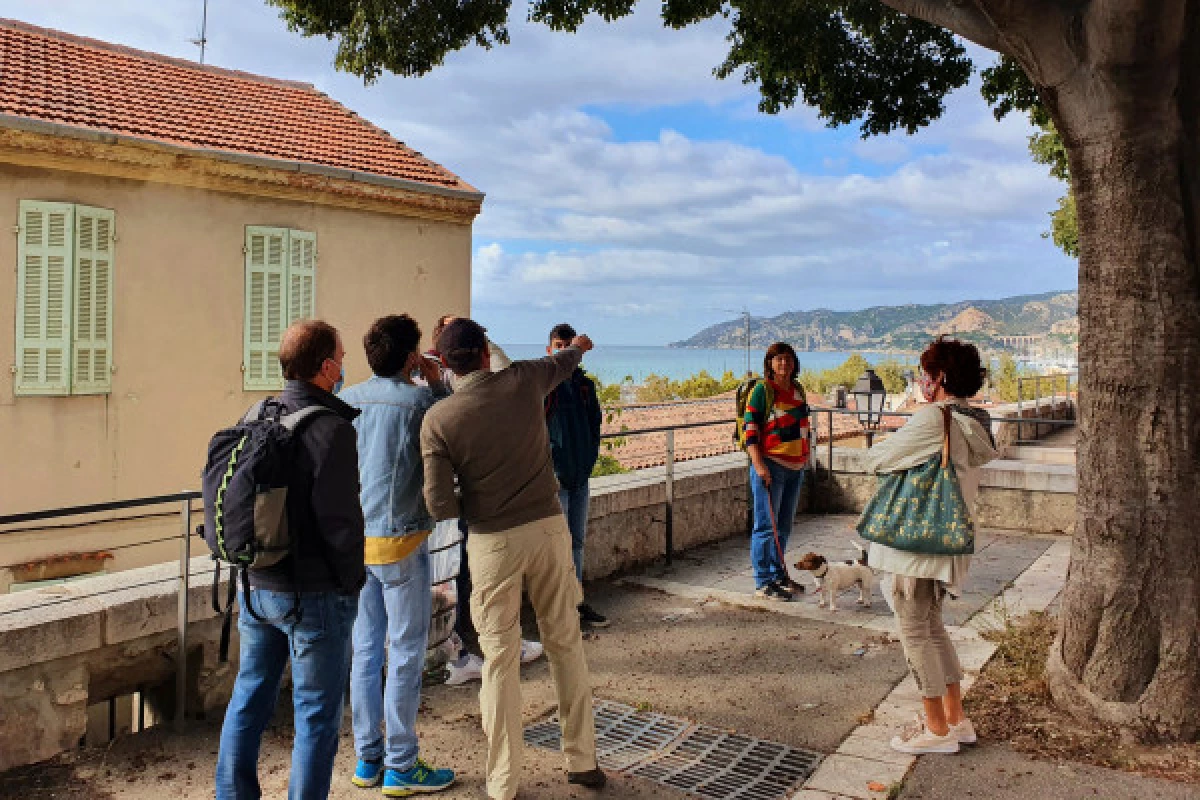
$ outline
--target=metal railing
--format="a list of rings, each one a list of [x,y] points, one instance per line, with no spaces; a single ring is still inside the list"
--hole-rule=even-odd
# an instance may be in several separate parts
[[[177,578],[177,634],[176,695],[174,723],[177,730],[182,730],[186,718],[189,593],[192,577],[212,576],[219,563],[214,569],[191,573],[191,554],[193,502],[202,498],[199,491],[184,491],[172,494],[19,513],[0,516],[0,528],[26,523],[177,504],[179,517],[179,566]],[[677,453],[674,434],[678,431],[735,424],[734,418],[642,428],[602,434],[601,439],[615,439],[659,433],[665,434],[664,459],[665,477],[664,554],[666,565],[672,565],[674,556],[675,466]],[[0,612],[1,616],[108,594],[161,584],[171,579],[159,579],[88,594],[56,599],[34,606]],[[827,477],[832,478],[833,470],[834,414],[858,415],[855,410],[813,406],[810,410],[814,416],[827,415],[829,431]],[[1004,424],[1037,423],[1046,425],[1072,426],[1076,420],[996,418],[992,422]],[[818,426],[813,425],[810,434],[813,454],[819,441]],[[430,551],[430,555],[459,546],[458,540]],[[27,527],[14,530],[0,530],[0,536],[40,529]],[[884,417],[910,417],[912,412],[885,412]],[[445,614],[457,607],[457,601],[453,604],[434,611],[435,615]],[[433,583],[435,587],[457,579],[457,574]],[[98,524],[121,522],[124,518],[99,519]],[[816,458],[810,458],[809,468],[817,477]],[[128,546],[143,546],[175,538],[136,543]],[[731,438],[728,454],[740,450]]]
[[[1063,387],[1063,397],[1068,398],[1072,395],[1072,372],[1017,377],[1017,417],[1021,418],[1025,386],[1033,384],[1032,400],[1035,418],[1040,414],[1044,397],[1042,390],[1043,383],[1048,382],[1050,386],[1050,410],[1052,415],[1057,407],[1059,385]],[[1042,434],[1040,423],[1033,425],[1033,440],[1026,439],[1023,435],[1026,429],[1024,425],[1018,424],[1017,442],[1025,442],[1040,439]],[[1074,373],[1077,392],[1078,374]]]

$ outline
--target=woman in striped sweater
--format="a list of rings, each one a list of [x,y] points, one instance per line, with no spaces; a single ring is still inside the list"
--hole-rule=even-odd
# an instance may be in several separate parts
[[[793,525],[809,455],[809,409],[805,399],[805,391],[797,379],[797,359],[794,349],[786,342],[776,342],[769,347],[764,358],[764,379],[755,386],[747,401],[744,421],[746,449],[752,462],[750,474],[754,513],[754,522],[751,541],[751,556],[757,596],[786,602],[805,589],[790,579],[779,550],[785,551]],[[778,542],[774,539],[777,526]]]

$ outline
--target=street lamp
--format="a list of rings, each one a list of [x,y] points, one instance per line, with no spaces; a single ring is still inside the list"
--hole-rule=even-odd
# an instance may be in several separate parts
[[[872,445],[874,433],[881,421],[887,392],[883,383],[873,369],[868,368],[857,381],[851,391],[851,395],[855,398],[856,411],[859,422],[866,432],[867,444],[868,448]]]

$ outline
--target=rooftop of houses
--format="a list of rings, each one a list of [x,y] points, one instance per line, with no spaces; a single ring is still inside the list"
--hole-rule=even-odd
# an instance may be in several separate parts
[[[214,67],[90,39],[0,18],[0,126],[15,120],[29,120],[81,131],[98,132],[190,149],[210,155],[244,156],[307,164],[416,183],[445,190],[477,191],[456,175],[401,142],[310,85]]]

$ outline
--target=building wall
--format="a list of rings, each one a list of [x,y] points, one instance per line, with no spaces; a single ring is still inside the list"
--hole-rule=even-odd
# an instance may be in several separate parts
[[[115,374],[107,396],[16,397],[10,369],[0,375],[0,431],[4,432],[4,454],[0,459],[0,514],[197,489],[208,437],[264,395],[242,390],[245,225],[266,225],[313,231],[317,234],[316,314],[341,329],[346,347],[346,377],[349,384],[369,376],[360,340],[371,320],[384,313],[409,312],[428,335],[438,314],[469,312],[471,233],[469,225],[122,179],[0,164],[0,217],[10,235],[0,236],[0,364],[15,365],[15,312],[18,203],[21,199],[70,202],[112,209],[116,214],[113,320]],[[31,549],[0,546],[0,564],[19,562]]]

